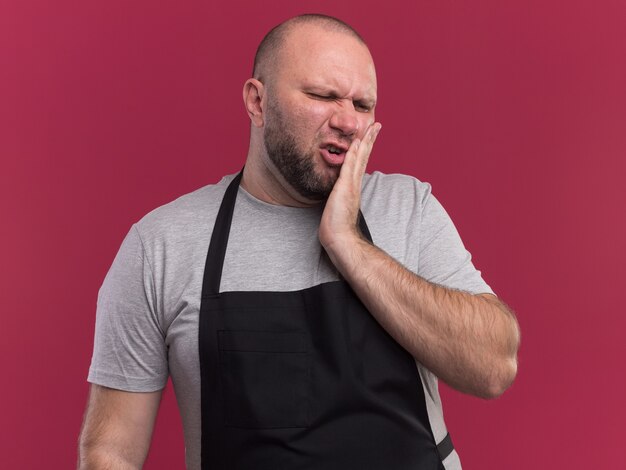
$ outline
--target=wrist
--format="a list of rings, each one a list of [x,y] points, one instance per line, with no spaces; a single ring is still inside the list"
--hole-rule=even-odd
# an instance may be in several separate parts
[[[335,236],[331,240],[326,243],[321,242],[323,247],[333,264],[344,277],[349,277],[349,273],[358,267],[366,257],[366,250],[373,247],[362,235],[358,229],[353,232]]]

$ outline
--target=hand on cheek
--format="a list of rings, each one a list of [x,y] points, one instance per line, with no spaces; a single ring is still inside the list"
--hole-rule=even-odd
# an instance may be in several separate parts
[[[319,237],[321,243],[327,251],[331,250],[336,246],[360,237],[357,225],[362,181],[373,146],[381,127],[381,123],[373,123],[367,129],[362,139],[355,139],[348,150],[337,181],[326,203],[319,230]]]

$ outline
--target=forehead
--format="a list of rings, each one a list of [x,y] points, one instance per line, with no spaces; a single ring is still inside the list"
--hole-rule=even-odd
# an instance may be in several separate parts
[[[296,82],[304,86],[330,86],[336,88],[338,92],[347,94],[352,92],[375,99],[377,86],[375,67],[369,51],[365,45],[355,37],[345,32],[339,32],[316,25],[305,24],[293,27],[286,35],[279,54],[278,63],[279,75],[282,79],[292,83]]]

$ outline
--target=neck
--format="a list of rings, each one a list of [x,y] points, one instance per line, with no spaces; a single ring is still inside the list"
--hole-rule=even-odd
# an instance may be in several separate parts
[[[277,177],[278,172],[276,170],[272,171],[258,158],[252,158],[248,155],[242,178],[241,185],[249,194],[260,200],[269,204],[293,207],[311,207],[319,205],[322,201],[315,201],[306,199],[301,196],[282,179],[282,177]]]

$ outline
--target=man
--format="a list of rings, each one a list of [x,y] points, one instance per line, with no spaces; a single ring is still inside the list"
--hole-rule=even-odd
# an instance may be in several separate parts
[[[162,390],[170,373],[183,419],[188,469],[458,469],[461,465],[445,428],[437,386],[437,376],[460,391],[487,398],[499,396],[514,381],[519,335],[516,320],[476,272],[452,224],[427,185],[407,176],[364,173],[380,125],[375,122],[376,74],[369,50],[356,31],[338,20],[320,15],[304,15],[284,22],[268,34],[257,51],[253,75],[244,85],[244,102],[251,121],[250,145],[244,172],[198,190],[148,214],[128,233],[99,293],[94,355],[89,376],[92,387],[80,441],[80,468],[140,468],[146,456]]]

